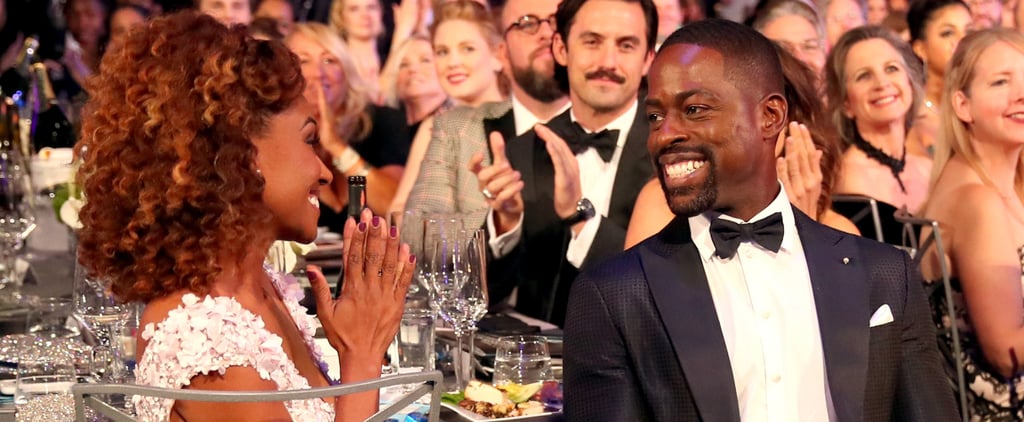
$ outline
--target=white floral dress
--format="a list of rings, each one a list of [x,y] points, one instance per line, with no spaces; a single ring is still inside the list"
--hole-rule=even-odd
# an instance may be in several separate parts
[[[136,370],[137,384],[168,388],[181,388],[188,385],[195,375],[217,372],[223,374],[227,368],[234,366],[250,367],[256,369],[262,379],[275,382],[279,390],[310,389],[307,379],[302,376],[282,348],[282,338],[266,329],[262,318],[245,309],[233,297],[200,297],[190,293],[183,296],[181,305],[169,313],[166,319],[157,324],[146,324],[141,337],[149,342]],[[267,271],[305,341],[313,357],[326,377],[327,366],[313,338],[317,325],[315,317],[306,314],[306,309],[299,304],[304,292],[293,277],[280,275],[266,267]],[[294,421],[334,421],[334,409],[321,399],[286,401],[285,406]],[[137,396],[133,398],[139,421],[164,421],[168,419],[174,400]]]

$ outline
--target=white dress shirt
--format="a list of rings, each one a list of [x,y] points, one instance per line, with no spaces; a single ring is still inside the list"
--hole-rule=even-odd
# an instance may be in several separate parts
[[[513,93],[511,96],[511,101],[515,132],[516,136],[520,136],[532,129],[538,123],[545,123],[521,103]],[[558,116],[570,107],[570,103],[566,102],[563,107],[552,115]]]
[[[740,223],[747,222],[722,214],[710,212],[688,219],[692,238],[699,252],[706,274],[730,360],[741,418],[745,422],[755,421],[792,422],[800,421],[815,422],[836,420],[828,390],[821,338],[811,284],[804,250],[796,229],[793,212],[785,191],[779,183],[780,192],[773,202],[749,221],[757,221],[777,212],[782,213],[784,229],[783,241],[778,254],[749,241],[741,243],[735,256],[726,260],[716,256],[710,232],[711,219],[720,218]]]
[[[601,223],[608,214],[613,187],[622,151],[638,109],[638,103],[634,102],[628,110],[604,127],[594,132],[606,130],[619,130],[615,152],[609,162],[604,162],[595,148],[588,148],[576,154],[582,195],[591,201],[595,209],[596,215],[585,223],[582,229],[570,240],[566,253],[566,258],[569,263],[578,268],[581,266],[595,238]],[[487,215],[487,226],[490,237],[489,245],[495,257],[502,257],[511,252],[521,239],[523,216],[514,228],[500,236],[496,236],[496,231],[493,221],[493,209]],[[570,117],[573,122],[577,121],[574,110],[570,110]]]

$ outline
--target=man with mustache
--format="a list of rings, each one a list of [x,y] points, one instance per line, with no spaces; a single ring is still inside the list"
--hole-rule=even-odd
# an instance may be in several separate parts
[[[478,108],[464,107],[455,108],[436,117],[431,140],[420,167],[420,173],[404,206],[406,210],[428,213],[462,213],[467,227],[481,227],[488,207],[477,185],[477,178],[466,165],[473,155],[487,150],[487,135],[492,132],[500,133],[505,140],[528,132],[537,123],[546,121],[568,108],[568,98],[555,81],[551,44],[554,27],[552,18],[559,0],[509,0],[503,8],[500,19],[505,41],[498,46],[504,74],[512,81],[510,101],[483,104]]]
[[[502,301],[517,288],[515,308],[520,314],[562,325],[569,290],[578,270],[612,255],[624,245],[625,232],[637,193],[653,174],[644,145],[649,127],[638,107],[638,89],[653,57],[658,18],[652,0],[563,0],[554,14],[557,28],[552,47],[555,60],[564,67],[572,108],[533,130],[507,143],[497,135],[489,139],[493,162],[485,165],[483,153],[475,156],[469,165],[478,178],[478,190],[491,208],[486,224],[493,256],[488,279],[491,304]]]
[[[749,27],[721,19],[688,24],[666,39],[652,65],[645,114],[651,126],[647,144],[670,207],[677,217],[657,235],[580,275],[572,288],[564,332],[564,365],[565,417],[571,421],[954,421],[958,415],[937,354],[935,332],[916,268],[904,251],[822,226],[791,205],[775,171],[775,141],[788,122],[781,65],[770,41]]]

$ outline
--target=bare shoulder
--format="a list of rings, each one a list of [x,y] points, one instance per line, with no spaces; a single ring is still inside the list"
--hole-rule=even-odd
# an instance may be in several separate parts
[[[291,421],[292,417],[281,402],[247,403],[199,402],[178,400],[172,410],[180,415],[185,421]],[[188,389],[222,391],[275,391],[279,388],[276,383],[263,379],[255,368],[248,367],[232,366],[223,371],[197,375],[191,379],[190,384],[182,388]]]
[[[158,323],[164,320],[171,311],[182,305],[182,298],[190,292],[182,290],[168,295],[161,296],[152,300],[146,304],[140,319],[140,328],[150,323]]]

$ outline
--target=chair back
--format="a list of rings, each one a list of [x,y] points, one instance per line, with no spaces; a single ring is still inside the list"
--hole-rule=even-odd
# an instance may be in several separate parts
[[[861,195],[847,194],[834,194],[832,198],[833,209],[838,213],[850,219],[858,228],[864,237],[872,238],[880,242],[885,243],[878,201],[873,198]]]
[[[401,374],[335,386],[297,390],[275,391],[219,391],[163,388],[124,384],[77,384],[72,387],[74,397],[77,421],[82,422],[87,421],[86,414],[87,407],[116,422],[134,422],[134,417],[107,403],[98,396],[118,394],[129,396],[144,396],[177,400],[212,402],[281,402],[295,400],[317,399],[377,390],[385,387],[409,384],[420,384],[411,391],[399,397],[392,403],[371,416],[367,421],[382,422],[391,417],[426,394],[431,394],[428,421],[433,422],[439,421],[441,390],[443,386],[443,377],[440,371]]]
[[[898,210],[895,215],[895,219],[904,225],[902,248],[910,253],[916,263],[920,265],[926,252],[934,245],[938,259],[941,275],[942,286],[946,305],[946,317],[951,323],[949,328],[939,329],[939,336],[950,334],[952,345],[953,366],[956,372],[955,379],[961,418],[965,422],[969,421],[964,364],[961,355],[962,348],[956,323],[956,315],[950,270],[946,258],[945,247],[937,221],[912,216],[905,210]],[[925,284],[926,297],[932,298],[935,292],[941,286],[934,282]],[[920,237],[927,227],[929,234],[922,239]]]

